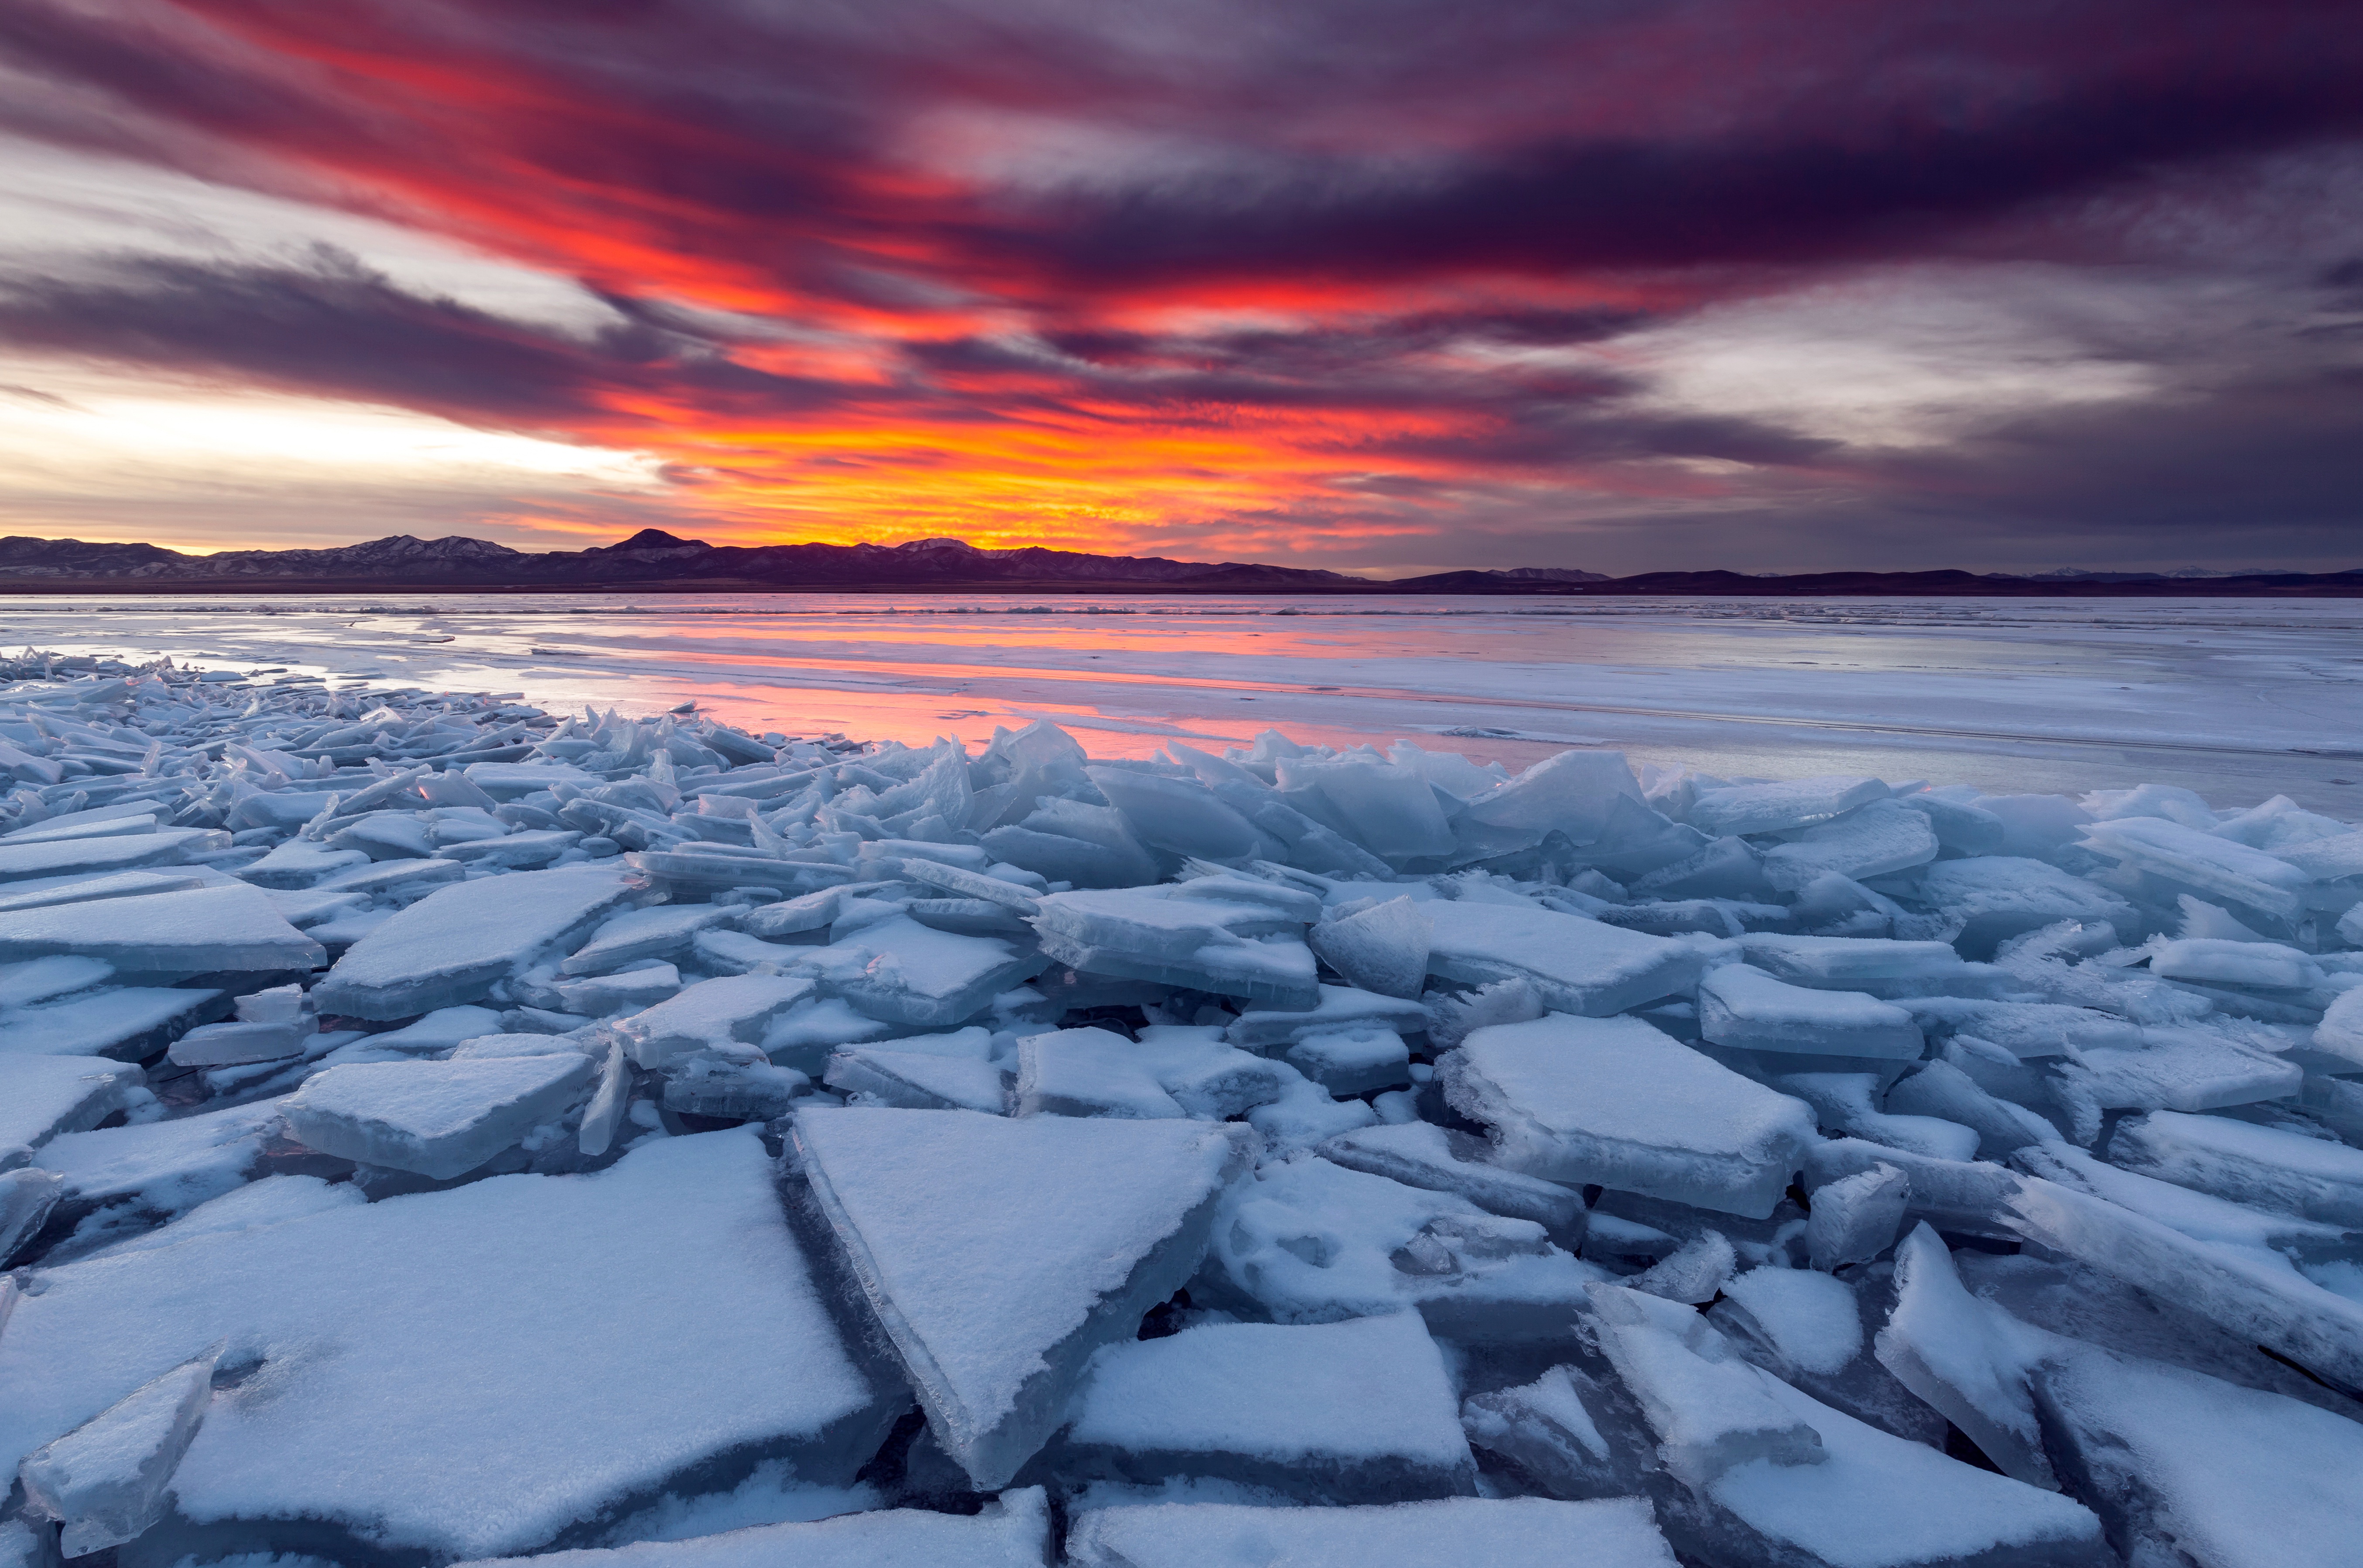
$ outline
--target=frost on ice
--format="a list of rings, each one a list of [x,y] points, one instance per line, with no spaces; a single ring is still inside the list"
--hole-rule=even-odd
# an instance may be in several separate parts
[[[689,714],[556,716],[500,698],[25,656],[0,674],[0,1565],[111,1553],[126,1568],[284,1559],[393,1568],[540,1560],[571,1568],[749,1563],[1276,1564],[2083,1568],[2352,1562],[2363,1443],[2363,831],[2277,798],[2233,811],[2158,786],[2055,798],[1843,777],[1729,780],[1570,751],[1518,774],[1408,745],[1337,752],[1287,741],[1101,761],[1050,724],[922,748],[741,733]]]

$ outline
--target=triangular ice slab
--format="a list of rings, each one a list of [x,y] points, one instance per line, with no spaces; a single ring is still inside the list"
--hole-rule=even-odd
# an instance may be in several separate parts
[[[810,1110],[797,1116],[794,1135],[815,1198],[907,1371],[938,1440],[982,1490],[1000,1488],[1057,1428],[1086,1358],[1101,1345],[1135,1335],[1141,1316],[1193,1274],[1206,1249],[1218,1198],[1248,1164],[1249,1132],[1237,1125],[1049,1116],[1011,1120],[968,1111],[852,1108]]]

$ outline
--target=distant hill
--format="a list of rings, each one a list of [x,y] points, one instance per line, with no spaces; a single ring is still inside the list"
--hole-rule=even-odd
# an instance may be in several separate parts
[[[0,536],[0,592],[351,592],[375,590],[899,592],[1176,593],[1736,597],[1900,596],[1991,597],[2363,597],[2363,572],[2209,574],[2058,570],[2030,577],[1952,570],[1758,575],[1716,570],[1647,573],[1621,579],[1566,567],[1468,569],[1390,580],[1258,563],[1182,561],[1036,548],[979,549],[955,538],[925,539],[896,546],[804,544],[719,547],[648,528],[616,545],[535,554],[456,535],[430,541],[400,535],[338,548],[230,551],[198,557],[152,546]]]
[[[895,546],[807,544],[722,547],[648,528],[616,545],[532,554],[483,540],[452,536],[430,541],[400,535],[339,548],[227,551],[202,557],[151,547],[0,536],[0,589],[59,591],[99,587],[170,591],[207,588],[271,591],[346,591],[384,587],[570,590],[616,588],[713,591],[752,589],[891,590],[1081,586],[1251,591],[1362,588],[1367,580],[1331,571],[1235,562],[1206,563],[1025,548],[983,551],[957,539],[926,539]]]

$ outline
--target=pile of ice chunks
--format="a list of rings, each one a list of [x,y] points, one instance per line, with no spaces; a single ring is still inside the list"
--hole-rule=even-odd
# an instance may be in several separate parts
[[[1252,747],[1098,762],[1050,724],[923,748],[741,733],[687,713],[554,717],[508,700],[26,656],[0,669],[0,763],[15,778],[0,847],[0,1565],[111,1553],[126,1568],[281,1553],[335,1563],[436,1565],[571,1551],[567,1568],[633,1563],[1898,1565],[2353,1563],[2363,1474],[2363,832],[2279,798],[2236,812],[2156,785],[2066,799],[1847,778],[1732,781],[1571,750],[1516,775],[1405,745],[1335,753],[1264,734]]]

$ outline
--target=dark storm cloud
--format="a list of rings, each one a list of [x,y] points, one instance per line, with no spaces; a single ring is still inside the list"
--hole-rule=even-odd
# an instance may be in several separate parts
[[[1672,548],[1648,518],[1712,502],[1684,538],[1826,550],[2132,550],[2230,531],[2291,560],[2336,553],[2363,490],[2352,360],[2363,304],[2363,237],[2310,258],[2257,238],[2197,254],[2228,191],[2270,204],[2266,170],[2333,163],[2363,138],[2363,32],[2347,3],[1999,0],[1975,6],[1851,0],[1505,0],[1475,7],[1427,0],[1182,0],[1156,8],[1015,0],[833,6],[705,0],[19,0],[0,9],[0,51],[27,90],[0,93],[0,127],[392,218],[580,282],[613,309],[609,326],[571,336],[405,287],[333,254],[281,263],[125,258],[0,280],[0,340],[39,352],[419,408],[467,422],[612,440],[671,430],[714,485],[777,473],[767,434],[806,472],[843,467],[874,492],[897,451],[937,461],[937,437],[977,458],[979,430],[1082,432],[1137,474],[1176,433],[1265,443],[1275,534],[1325,517],[1337,563],[1364,496],[1429,508],[1439,537],[1470,520],[1530,560],[1580,564],[1625,547],[1610,524],[1552,530],[1537,487],[1624,494],[1643,546]],[[2131,294],[2119,344],[2062,326],[2060,352],[2139,364],[2143,389],[2089,405],[1964,416],[1948,441],[1883,452],[1782,414],[1674,406],[1624,343],[1720,303],[1795,296],[1891,268],[2007,261],[2091,273],[2136,263],[2253,287],[2253,315],[2287,320],[2279,337],[2176,325]],[[1190,475],[1214,460],[1179,446],[1165,472]],[[1012,471],[1047,460],[1012,446]]]
[[[28,0],[0,16],[0,43],[34,72],[114,96],[143,122],[482,200],[505,181],[541,222],[643,222],[652,203],[675,224],[677,242],[815,282],[818,253],[922,243],[915,266],[957,277],[1003,268],[1097,287],[1301,271],[1371,278],[1461,270],[1783,264],[1925,252],[2002,215],[2179,167],[2308,144],[2363,127],[2363,36],[2349,7],[2326,4],[1909,6],[1735,0],[1656,7],[1428,5],[1175,6],[1154,26],[1124,8],[1093,16],[1065,6],[906,4],[855,11],[691,0],[578,6],[197,0],[65,6]],[[1114,148],[1082,175],[955,189],[905,176],[914,127],[947,113],[979,116],[967,135],[990,143],[995,115],[1105,128],[1197,150],[1180,161]]]
[[[245,265],[126,257],[84,278],[0,278],[0,344],[299,392],[416,408],[479,425],[563,429],[613,417],[635,396],[692,395],[718,409],[739,405],[782,415],[826,400],[827,388],[738,366],[693,337],[638,322],[625,322],[580,338],[523,325],[453,301],[414,294],[340,252],[322,247],[303,265]]]

